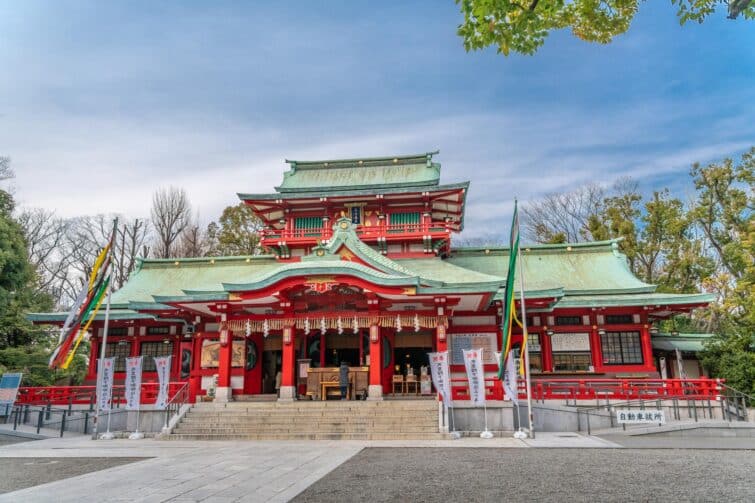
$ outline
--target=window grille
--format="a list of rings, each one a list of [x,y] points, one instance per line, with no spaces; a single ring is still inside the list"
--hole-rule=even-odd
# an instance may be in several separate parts
[[[605,324],[633,324],[633,317],[630,313],[625,315],[605,315]]]
[[[146,372],[156,372],[156,366],[153,357],[168,356],[173,354],[173,343],[171,342],[166,343],[162,342],[141,342],[140,353],[143,357],[143,370]]]
[[[115,357],[114,372],[125,372],[125,358],[130,356],[131,344],[126,342],[125,344],[115,342],[106,344],[105,357]]]
[[[603,363],[607,365],[634,364],[642,364],[643,360],[641,340],[639,332],[607,332],[601,335],[601,343],[603,358]]]

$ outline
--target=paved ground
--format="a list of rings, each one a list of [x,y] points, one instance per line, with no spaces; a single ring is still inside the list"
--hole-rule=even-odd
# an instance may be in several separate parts
[[[346,501],[393,502],[398,501],[426,502],[551,501],[632,501],[755,501],[755,454],[742,451],[639,450],[621,449],[480,449],[406,448],[402,449],[367,448],[311,486],[292,501],[299,503]]]
[[[0,493],[4,493],[76,476],[136,461],[140,461],[145,458],[132,458],[128,457],[112,458],[64,458],[58,457],[36,458],[21,457],[23,458],[0,458]]]
[[[722,449],[745,450],[755,451],[755,437],[716,437],[694,436],[679,437],[655,435],[629,436],[617,434],[615,435],[601,435],[600,438],[624,447],[639,449],[653,449],[657,448],[670,449]],[[750,454],[755,458],[755,452]]]
[[[745,495],[754,501],[752,475],[755,471],[755,454],[742,451],[683,451],[621,450],[617,444],[600,438],[569,434],[540,433],[534,441],[509,438],[423,441],[173,441],[137,440],[92,441],[87,437],[57,438],[0,446],[0,482],[11,485],[16,472],[28,472],[30,481],[41,484],[0,495],[0,502],[61,502],[100,501],[175,502],[288,501],[303,492],[299,501],[352,501],[366,493],[370,502],[385,494],[388,501],[457,500],[482,501],[493,493],[501,500],[502,487],[536,486],[543,498],[560,501],[567,495],[602,501],[608,499],[646,501],[673,489],[674,500],[705,500],[714,490],[736,502]],[[81,475],[49,482],[43,462],[60,472],[81,464]],[[644,494],[641,486],[632,486],[639,476],[666,486],[659,493]],[[473,488],[476,493],[458,493],[458,487]],[[507,499],[526,498],[519,491]],[[526,447],[554,447],[558,449],[530,449]],[[632,490],[646,497],[634,499]],[[353,491],[345,498],[343,488]],[[132,463],[134,458],[151,458]],[[79,458],[91,458],[84,464]]]

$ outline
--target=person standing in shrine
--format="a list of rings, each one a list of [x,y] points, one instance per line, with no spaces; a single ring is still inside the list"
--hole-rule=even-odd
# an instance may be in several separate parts
[[[340,365],[339,372],[339,383],[341,394],[341,400],[346,400],[349,382],[349,371],[348,362],[342,361]]]

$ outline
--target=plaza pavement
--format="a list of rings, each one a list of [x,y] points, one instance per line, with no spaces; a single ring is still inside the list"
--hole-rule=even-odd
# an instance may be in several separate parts
[[[471,437],[458,440],[400,441],[183,441],[130,440],[94,441],[82,436],[41,440],[0,446],[0,458],[59,458],[62,464],[68,458],[143,457],[147,459],[46,483],[47,478],[30,482],[42,484],[0,495],[0,502],[66,502],[70,501],[195,502],[267,501],[276,502],[288,501],[311,485],[367,447],[508,448],[545,447],[596,448],[617,447],[613,443],[596,438],[567,433],[562,434],[540,433],[535,440],[519,440],[511,438],[496,438],[488,440]],[[24,464],[20,462],[13,464],[17,470],[23,470]]]

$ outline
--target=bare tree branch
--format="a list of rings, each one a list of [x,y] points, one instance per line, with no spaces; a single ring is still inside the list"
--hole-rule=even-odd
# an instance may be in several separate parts
[[[151,211],[151,217],[155,232],[154,255],[159,258],[170,258],[176,256],[178,240],[184,231],[191,223],[191,206],[185,190],[174,187],[158,189],[153,196],[153,203]]]

